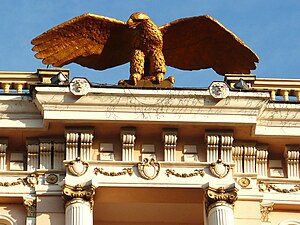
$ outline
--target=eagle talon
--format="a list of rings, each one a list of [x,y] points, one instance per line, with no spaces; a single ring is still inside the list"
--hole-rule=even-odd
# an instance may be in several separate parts
[[[164,74],[162,73],[158,73],[156,77],[156,80],[159,85],[164,79]]]

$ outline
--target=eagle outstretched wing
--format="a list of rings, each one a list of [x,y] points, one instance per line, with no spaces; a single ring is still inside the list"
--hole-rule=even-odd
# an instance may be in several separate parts
[[[159,28],[163,34],[164,39],[163,46],[163,52],[166,61],[166,65],[185,70],[195,70],[208,68],[212,68],[219,74],[223,75],[227,73],[248,73],[256,68],[255,62],[259,60],[256,54],[248,47],[234,34],[217,21],[209,16],[200,16],[188,18],[180,19],[167,24]]]
[[[83,66],[99,70],[102,70],[129,62],[131,53],[133,33],[124,22],[114,19],[91,14],[84,14],[59,25],[51,29],[32,40],[33,50],[37,52],[35,56],[38,58],[43,59],[43,63],[46,64],[60,67],[69,63],[74,62]]]

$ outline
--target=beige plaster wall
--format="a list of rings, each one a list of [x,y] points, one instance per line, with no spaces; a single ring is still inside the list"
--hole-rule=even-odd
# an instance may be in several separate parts
[[[37,203],[37,224],[35,225],[64,225],[65,216],[64,213],[64,202],[61,196],[38,196]]]
[[[251,201],[244,201],[240,200],[235,203],[234,211],[235,223],[235,224],[240,225],[257,225],[261,223],[260,205],[259,202]]]
[[[300,221],[300,213],[299,211],[295,211],[290,210],[286,211],[272,211],[269,215],[269,220],[271,223],[271,225],[277,225],[281,222],[287,220],[296,220]]]
[[[4,203],[0,204],[0,215],[5,216],[10,218],[14,221],[19,225],[25,225],[26,221],[26,217],[27,215],[25,207],[21,204],[8,203],[2,204]]]

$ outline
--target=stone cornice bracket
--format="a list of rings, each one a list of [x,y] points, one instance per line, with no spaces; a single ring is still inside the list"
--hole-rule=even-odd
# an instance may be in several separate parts
[[[36,211],[37,201],[35,197],[29,197],[25,196],[27,197],[23,197],[23,203],[27,211],[27,217],[31,217],[35,218],[36,216]]]
[[[214,187],[209,187],[205,189],[205,193],[206,207],[207,213],[211,209],[217,206],[221,205],[225,205],[233,207],[235,202],[236,201],[238,197],[237,193],[238,189],[236,188],[235,187],[226,189],[225,187],[213,188]]]
[[[165,129],[163,129],[162,135],[162,139],[164,146],[164,161],[172,162],[176,161],[176,155],[175,157],[177,142],[177,129],[167,128]]]
[[[136,138],[135,133],[136,129],[133,127],[123,127],[125,128],[121,128],[121,132],[120,137],[122,144],[122,161],[133,161],[134,157],[134,150],[135,140]]]
[[[91,208],[93,207],[94,203],[93,198],[95,194],[95,188],[93,185],[85,186],[79,185],[79,184],[75,186],[66,185],[66,183],[63,189],[63,197],[66,202],[65,208],[66,207],[71,204],[75,201],[80,201],[87,202],[89,203]]]

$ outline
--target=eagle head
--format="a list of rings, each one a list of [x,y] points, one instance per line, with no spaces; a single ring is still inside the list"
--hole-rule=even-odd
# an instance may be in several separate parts
[[[150,20],[150,18],[147,14],[139,12],[135,12],[137,13],[133,13],[128,20],[127,23],[129,27],[130,28],[135,28],[144,22]]]

